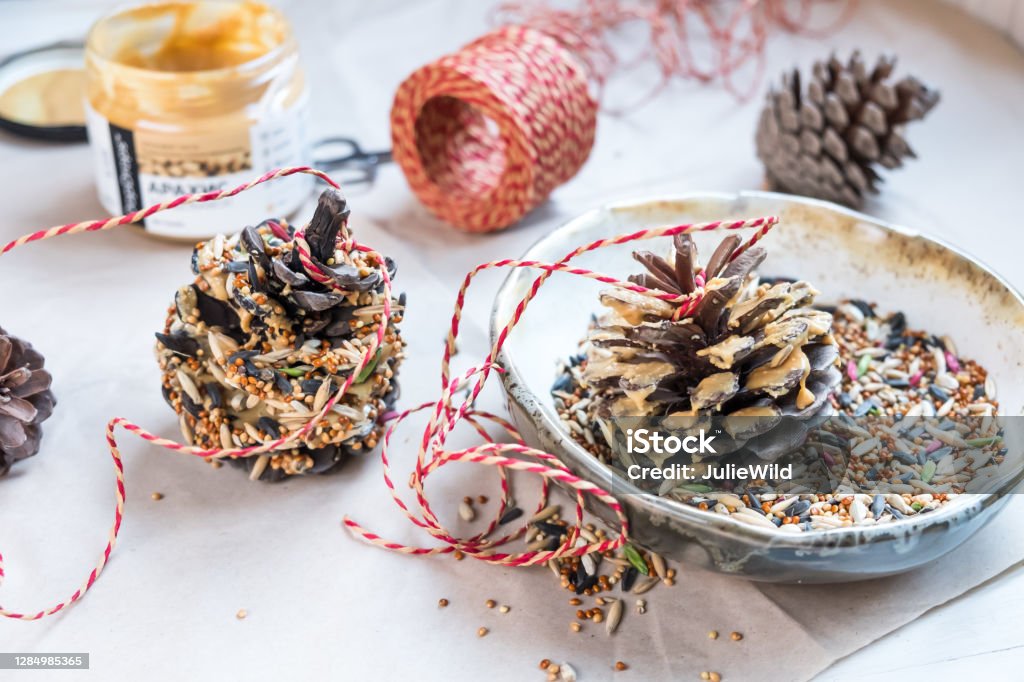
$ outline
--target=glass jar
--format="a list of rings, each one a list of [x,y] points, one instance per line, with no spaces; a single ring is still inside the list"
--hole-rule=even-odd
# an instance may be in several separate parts
[[[287,20],[276,10],[257,2],[162,1],[119,10],[93,25],[86,42],[86,120],[95,160],[99,199],[111,214],[126,213],[187,194],[231,189],[276,168],[310,164],[306,117],[308,94],[296,44]],[[229,199],[180,207],[146,218],[144,230],[157,235],[193,240],[222,232],[232,232],[270,217],[286,216],[295,211],[309,194],[312,178],[304,174],[269,182]]]

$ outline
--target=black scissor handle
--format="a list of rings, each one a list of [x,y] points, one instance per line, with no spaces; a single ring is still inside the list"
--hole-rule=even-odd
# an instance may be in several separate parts
[[[392,155],[390,150],[369,152],[363,150],[357,141],[351,138],[343,137],[330,137],[319,140],[313,144],[313,162],[316,167],[325,170],[330,170],[342,168],[360,168],[375,174],[376,167],[392,161]]]

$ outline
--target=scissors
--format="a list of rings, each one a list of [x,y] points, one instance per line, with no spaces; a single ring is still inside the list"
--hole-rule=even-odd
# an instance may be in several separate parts
[[[372,183],[376,180],[378,168],[382,165],[393,161],[392,152],[388,150],[380,151],[365,151],[354,139],[343,137],[328,137],[313,143],[313,167],[326,171],[340,170],[345,172],[346,180],[349,184]]]

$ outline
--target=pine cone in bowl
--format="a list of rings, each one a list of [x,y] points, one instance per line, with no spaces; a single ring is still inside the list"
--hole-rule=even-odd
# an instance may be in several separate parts
[[[8,473],[13,463],[34,455],[38,452],[42,434],[41,423],[51,415],[57,401],[50,390],[51,376],[43,367],[44,357],[28,343],[0,329],[0,478]]]
[[[806,281],[760,283],[754,269],[765,259],[765,251],[757,246],[732,259],[741,239],[733,234],[722,241],[703,270],[698,269],[696,248],[689,235],[678,235],[668,260],[646,251],[633,254],[648,272],[630,277],[631,281],[647,288],[687,295],[698,288],[698,275],[703,279],[705,294],[691,316],[674,320],[678,305],[616,287],[601,293],[601,303],[610,310],[598,319],[588,337],[589,347],[583,381],[593,393],[597,416],[605,420],[627,417],[683,417],[703,422],[717,417],[744,417],[724,422],[728,436],[716,441],[718,457],[746,447],[763,459],[775,459],[802,439],[807,429],[798,426],[831,414],[830,395],[842,378],[835,364],[839,352],[831,335],[832,314],[810,307],[817,293]]]

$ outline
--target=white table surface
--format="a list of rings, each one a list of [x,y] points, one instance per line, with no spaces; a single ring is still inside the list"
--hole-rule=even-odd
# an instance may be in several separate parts
[[[246,651],[245,625],[278,643],[273,658],[304,652],[294,669],[339,677],[408,676],[414,668],[381,652],[345,652],[351,665],[329,654],[344,650],[345,628],[370,628],[384,641],[402,625],[405,577],[418,571],[444,586],[450,564],[374,558],[396,599],[359,597],[378,576],[353,568],[352,584],[325,597],[289,558],[276,556],[272,542],[239,544],[232,537],[254,533],[308,539],[309,562],[328,554],[341,564],[366,562],[367,551],[342,538],[326,543],[275,514],[273,506],[297,501],[295,486],[270,490],[260,499],[232,480],[217,501],[209,477],[232,475],[127,444],[130,496],[125,535],[108,575],[78,609],[106,609],[105,619],[88,634],[57,618],[42,626],[0,623],[0,647],[107,642],[95,655],[133,656],[109,643],[127,613],[152,639],[173,642],[194,626],[186,616],[196,603],[204,623],[212,610],[227,621],[260,590],[263,610],[302,608],[283,623],[258,625],[259,609],[244,623],[189,651],[200,658],[234,660],[250,679],[258,679],[262,651]],[[1024,56],[996,32],[935,1],[865,2],[854,23],[824,44],[781,35],[770,41],[770,74],[831,50],[896,51],[903,66],[941,89],[944,99],[927,121],[911,129],[910,140],[922,159],[887,177],[883,196],[866,207],[873,214],[936,234],[974,253],[1023,289],[1020,255],[1024,242],[1017,218],[1024,147]],[[719,89],[677,83],[652,104],[621,118],[602,117],[595,153],[580,175],[516,229],[488,237],[466,236],[441,226],[418,207],[395,168],[386,170],[372,191],[353,193],[357,230],[400,253],[405,288],[418,290],[446,318],[456,282],[475,263],[515,254],[559,222],[608,198],[676,190],[757,188],[762,176],[752,148],[758,101],[739,106]],[[48,325],[64,335],[30,336],[46,352],[58,378],[79,368],[90,379],[62,398],[61,411],[91,399],[123,410],[174,433],[164,405],[123,405],[122,391],[149,391],[156,374],[149,351],[125,353],[116,344],[97,349],[105,323],[143,347],[175,285],[187,277],[184,252],[132,232],[35,246],[4,261],[0,322],[14,330]],[[374,147],[388,143],[387,113],[394,88],[410,70],[480,34],[487,25],[484,3],[448,1],[292,2],[281,3],[296,24],[314,86],[314,131],[320,135],[347,133]],[[76,477],[68,479],[63,463],[47,449],[0,494],[0,547],[9,563],[0,603],[28,608],[63,593],[87,568],[102,535],[97,520],[108,517],[110,476],[101,444],[101,422],[66,413],[55,416],[44,443],[66,448]],[[1024,609],[1024,573],[1018,566],[830,667],[819,680],[880,680],[926,676],[932,680],[1017,679],[1024,652],[1018,609]],[[7,239],[39,227],[101,215],[91,182],[91,158],[86,147],[37,144],[0,135],[0,235]],[[0,5],[3,52],[81,34],[98,12],[116,2],[8,0]],[[334,518],[347,511],[345,485],[368,464],[311,486],[309,515]],[[177,667],[137,660],[131,669],[152,679],[201,678],[201,661]],[[442,652],[473,637],[423,620],[421,638]],[[129,315],[113,312],[109,292],[124,281],[124,260],[145,259],[145,274],[118,295]],[[644,71],[617,83],[610,95],[627,98],[652,80]],[[51,497],[28,492],[27,477],[53,476],[60,484]],[[468,313],[484,321],[496,276],[472,300]],[[97,306],[68,305],[61,292],[92,293]],[[34,505],[82,508],[81,518],[34,511]],[[330,632],[317,628],[341,612],[350,623]],[[169,487],[167,500],[154,508],[148,492]],[[428,398],[434,386],[406,386],[408,395]],[[441,665],[420,669],[423,679],[440,679]],[[500,642],[488,642],[499,661],[510,658]],[[383,509],[383,488],[373,470],[374,495]],[[91,367],[117,366],[116,382]],[[323,639],[322,651],[310,657],[309,639]],[[141,561],[151,568],[144,578],[129,568]],[[478,327],[467,344],[478,347],[485,336]],[[193,504],[203,506],[203,515],[187,515]],[[35,526],[43,538],[23,537]],[[509,586],[521,584],[499,571]]]

